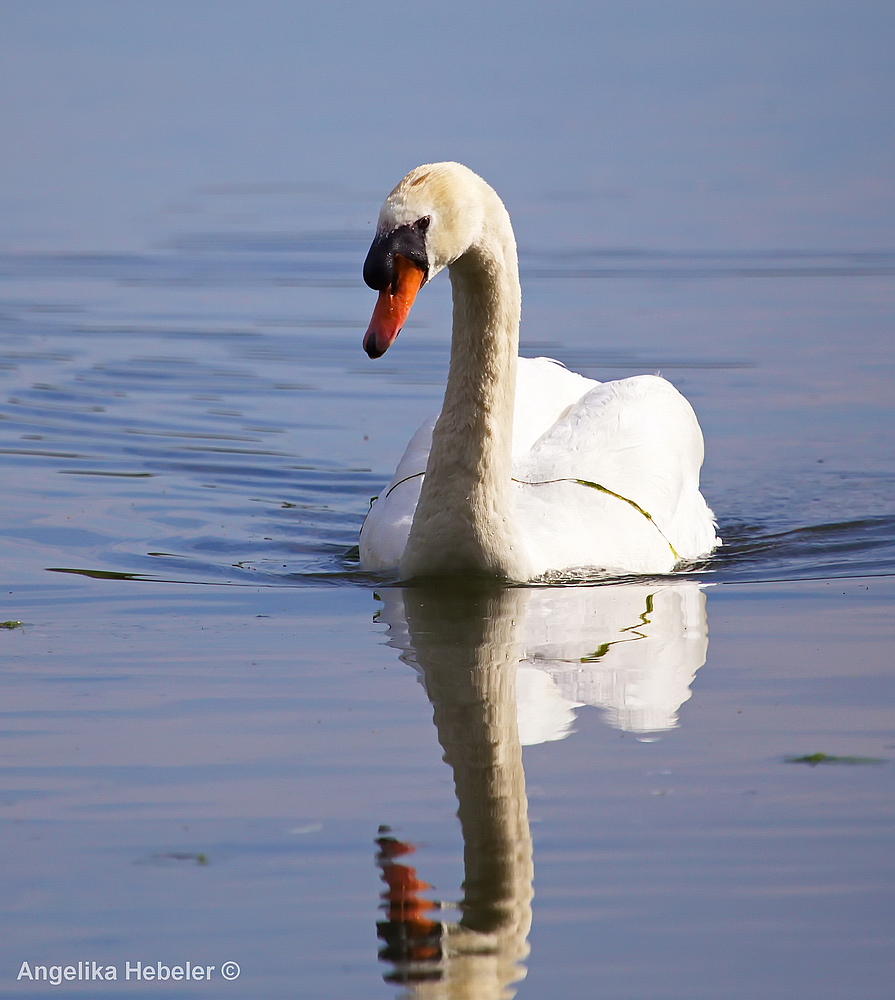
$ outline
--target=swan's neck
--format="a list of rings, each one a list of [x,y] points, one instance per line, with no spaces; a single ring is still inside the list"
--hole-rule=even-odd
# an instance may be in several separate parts
[[[478,573],[522,581],[529,576],[521,537],[516,527],[511,485],[511,457],[521,296],[515,242],[505,210],[500,206],[483,239],[449,267],[453,293],[453,329],[450,367],[442,411],[434,429],[426,473],[401,567],[404,577],[455,573]]]

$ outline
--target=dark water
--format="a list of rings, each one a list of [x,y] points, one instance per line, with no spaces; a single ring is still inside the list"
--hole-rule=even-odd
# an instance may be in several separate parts
[[[874,3],[803,17],[760,4],[763,22],[690,4],[520,11],[508,24],[494,6],[478,6],[475,38],[445,12],[427,12],[406,29],[405,73],[433,53],[432,87],[450,77],[444,60],[462,51],[470,66],[437,114],[385,124],[377,81],[394,43],[382,22],[341,29],[275,4],[151,12],[44,3],[4,13],[6,190],[0,233],[0,567],[0,759],[5,928],[0,953],[0,994],[15,997],[604,997],[616,1000],[889,1000],[892,985],[895,572],[895,254],[891,240],[891,14]],[[448,358],[449,287],[443,278],[424,290],[396,346],[374,363],[360,349],[373,301],[359,274],[381,198],[411,165],[444,155],[467,160],[505,193],[519,236],[524,297],[523,354],[551,356],[598,380],[660,370],[692,400],[707,438],[703,486],[725,544],[708,562],[673,577],[554,588],[409,588],[359,572],[356,532],[416,426],[439,404]],[[156,970],[214,965],[210,980],[124,978],[137,962]],[[76,970],[59,985],[22,976],[22,962]],[[116,981],[77,981],[79,962],[114,968]],[[487,60],[496,81],[487,101],[477,96]]]

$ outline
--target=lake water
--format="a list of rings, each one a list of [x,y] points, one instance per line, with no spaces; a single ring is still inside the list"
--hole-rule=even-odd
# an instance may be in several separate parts
[[[479,19],[475,39],[445,12],[424,12],[400,45],[365,5],[348,5],[363,21],[346,29],[290,5],[195,4],[178,19],[166,3],[120,8],[41,2],[4,11],[5,220],[0,225],[0,563],[3,569],[0,827],[5,865],[0,995],[24,997],[468,998],[610,997],[614,1000],[889,1000],[895,975],[895,667],[895,304],[891,12],[872,2],[800,17],[760,3],[761,24],[736,5],[560,5],[551,17],[523,5],[505,25],[499,4],[455,8]],[[356,532],[415,428],[439,403],[448,360],[449,289],[446,277],[425,288],[397,345],[375,363],[360,348],[375,296],[359,277],[381,198],[410,166],[445,155],[468,161],[503,193],[518,228],[524,297],[522,354],[551,356],[594,379],[661,371],[691,399],[707,437],[703,487],[726,543],[704,566],[674,577],[591,586],[406,588],[359,572]],[[447,88],[446,56],[466,60],[449,100],[428,106],[414,74]],[[473,121],[467,107],[491,72],[496,83]],[[29,978],[41,966],[75,970],[60,984]],[[84,981],[94,964],[118,979]]]

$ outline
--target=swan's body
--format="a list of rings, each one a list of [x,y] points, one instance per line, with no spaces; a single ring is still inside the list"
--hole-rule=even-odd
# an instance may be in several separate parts
[[[407,175],[387,199],[364,271],[366,281],[381,292],[364,344],[370,357],[380,357],[397,336],[419,286],[445,266],[450,268],[454,305],[451,363],[441,412],[415,434],[387,490],[374,502],[360,533],[362,567],[376,571],[398,570],[404,578],[451,574],[480,574],[520,581],[581,573],[638,574],[668,573],[680,562],[705,556],[717,545],[713,517],[698,489],[703,452],[702,434],[689,402],[666,380],[650,375],[598,384],[546,359],[517,359],[521,298],[515,242],[509,218],[498,196],[481,178],[457,163],[421,166]]]

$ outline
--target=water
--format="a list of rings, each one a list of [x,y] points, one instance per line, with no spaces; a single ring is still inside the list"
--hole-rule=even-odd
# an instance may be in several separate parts
[[[891,158],[889,13],[873,3],[801,20],[767,7],[765,24],[679,5],[682,21],[635,4],[594,13],[564,5],[550,22],[524,8],[504,31],[498,10],[484,5],[475,41],[439,12],[411,27],[406,69],[458,50],[477,68],[451,91],[458,110],[482,78],[490,38],[503,74],[475,124],[446,104],[440,122],[397,123],[387,149],[378,88],[322,87],[340,65],[349,84],[382,64],[391,36],[380,26],[336,29],[270,3],[252,20],[231,4],[197,44],[192,12],[166,26],[137,5],[110,19],[95,4],[67,28],[67,5],[39,4],[56,22],[8,10],[3,44],[25,90],[7,83],[7,218],[0,228],[0,462],[3,470],[0,748],[5,916],[0,988],[2,996],[545,997],[880,1000],[891,995],[893,862],[895,478]],[[505,194],[518,230],[524,294],[523,354],[552,356],[592,378],[662,371],[693,401],[707,438],[703,485],[726,544],[704,565],[676,577],[600,586],[410,589],[359,572],[355,544],[367,503],[387,480],[411,432],[438,404],[448,362],[448,282],[427,286],[395,348],[375,363],[359,347],[373,301],[359,274],[380,199],[410,165],[445,154],[469,160]],[[16,976],[37,966],[111,965],[117,981],[49,983]],[[214,966],[211,981],[124,979],[135,966]],[[269,129],[291,107],[311,145]],[[280,88],[298,50],[294,93],[315,93],[315,113]],[[596,133],[578,127],[596,106],[608,109]],[[223,982],[225,962],[239,963],[239,978]],[[60,79],[84,99],[68,107]],[[781,53],[780,31],[800,45]]]

